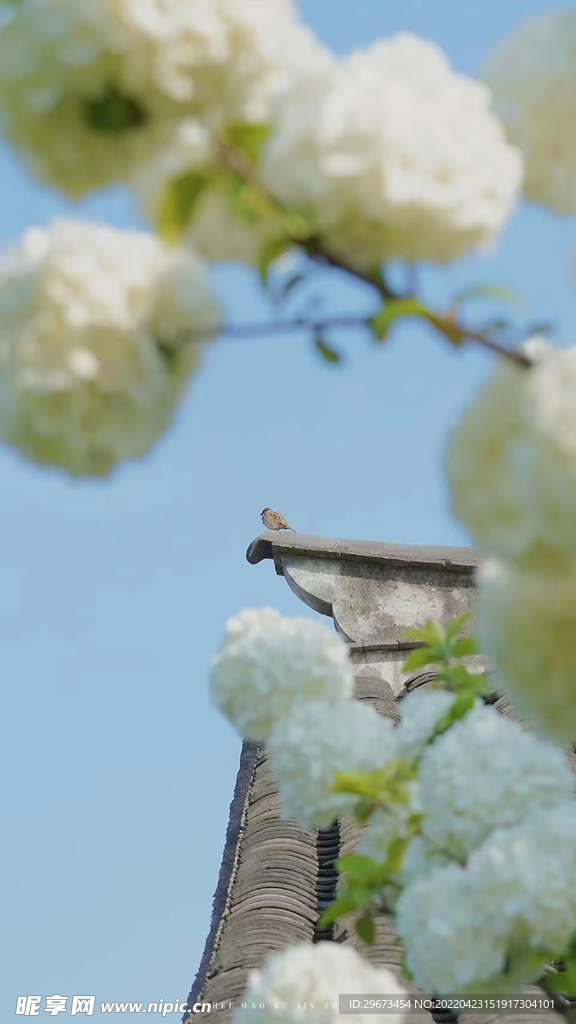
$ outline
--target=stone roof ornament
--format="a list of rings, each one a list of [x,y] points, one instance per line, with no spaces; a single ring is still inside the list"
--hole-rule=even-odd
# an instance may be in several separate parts
[[[446,622],[471,608],[474,595],[474,572],[479,563],[478,556],[469,548],[398,545],[375,542],[328,539],[300,534],[287,534],[268,531],[257,538],[248,549],[247,560],[254,565],[266,559],[273,560],[277,574],[283,576],[297,597],[316,612],[332,618],[336,629],[351,645],[351,654],[356,671],[363,666],[389,682],[396,695],[403,689],[404,683],[397,671],[405,656],[401,653],[418,645],[403,636],[406,629],[422,627],[428,618]]]

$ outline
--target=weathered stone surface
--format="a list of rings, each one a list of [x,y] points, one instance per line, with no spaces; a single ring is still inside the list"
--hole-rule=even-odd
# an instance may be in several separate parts
[[[288,535],[268,531],[250,545],[247,557],[253,563],[272,557],[276,568],[299,599],[318,612],[333,618],[337,630],[350,641],[361,646],[410,647],[402,637],[405,630],[423,625],[428,617],[447,621],[471,607],[474,593],[473,574],[479,560],[469,549],[429,548],[356,541],[329,540],[297,534]]]
[[[253,541],[247,552],[247,560],[252,564],[287,553],[294,553],[312,556],[316,554],[323,559],[335,558],[341,561],[360,558],[374,562],[383,561],[390,564],[424,567],[431,566],[466,571],[478,565],[478,557],[472,549],[464,547],[452,547],[390,544],[383,542],[335,539],[281,531],[266,531]]]

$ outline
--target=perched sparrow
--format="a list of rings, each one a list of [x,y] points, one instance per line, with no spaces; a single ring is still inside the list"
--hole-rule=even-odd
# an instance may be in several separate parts
[[[296,533],[290,525],[287,522],[286,518],[281,514],[269,508],[265,508],[261,514],[263,525],[269,530],[288,530]]]

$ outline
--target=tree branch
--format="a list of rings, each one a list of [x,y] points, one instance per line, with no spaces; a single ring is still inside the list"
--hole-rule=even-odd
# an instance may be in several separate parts
[[[220,333],[220,337],[239,340],[305,331],[316,333],[331,329],[363,329],[371,331],[371,318],[357,315],[340,314],[311,320],[301,317],[290,320],[265,321],[261,322],[224,326]],[[426,320],[454,344],[460,344],[468,340],[475,341],[524,368],[529,368],[532,364],[529,358],[523,353],[517,350],[511,349],[491,338],[446,318],[430,313]]]
[[[310,256],[333,268],[338,269],[376,289],[383,298],[391,300],[401,297],[389,287],[381,274],[360,271],[348,265],[345,260],[326,247],[319,236],[313,235],[306,237],[291,234],[284,223],[283,228],[287,236],[297,246],[301,248]],[[219,149],[223,163],[236,175],[256,188],[275,208],[283,218],[293,213],[289,207],[263,186],[257,171],[251,160],[242,153],[223,144]]]
[[[291,320],[265,321],[249,324],[227,325],[222,328],[221,336],[225,338],[238,339],[257,337],[265,337],[272,334],[294,333],[301,331],[308,331],[315,333],[330,329],[355,329],[362,328],[369,329],[370,319],[356,315],[342,315],[309,320],[304,318],[295,318]]]
[[[372,273],[360,271],[348,265],[344,259],[338,256],[323,245],[322,241],[318,237],[313,237],[304,243],[299,243],[309,256],[331,267],[342,271],[362,282],[372,286],[386,301],[392,301],[402,297],[399,293],[395,293],[388,285],[383,275],[377,272]]]
[[[262,185],[256,165],[245,154],[223,143],[220,147],[220,154],[223,164],[242,180],[255,188],[271,205],[282,220],[282,227],[288,240],[301,249],[311,258],[322,264],[339,270],[372,287],[386,303],[406,299],[406,296],[396,292],[389,286],[384,275],[377,270],[365,272],[348,265],[344,257],[339,256],[326,246],[320,236],[312,234],[291,233],[285,220],[295,213]],[[522,352],[510,349],[488,335],[460,324],[453,314],[437,314],[432,311],[427,311],[421,316],[454,345],[459,345],[466,341],[473,341],[524,368],[532,367],[531,359]],[[370,321],[351,317],[340,317],[333,321],[325,320],[309,323],[299,320],[284,324],[273,323],[266,329],[265,325],[258,325],[256,329],[257,334],[274,333],[304,329],[307,325],[311,330],[338,327],[370,326]],[[223,333],[230,337],[250,336],[250,325],[226,328]]]
[[[526,354],[515,349],[510,349],[503,344],[483,333],[467,327],[461,324],[451,315],[437,315],[432,313],[429,318],[429,322],[445,337],[453,343],[458,345],[466,341],[473,341],[494,352],[514,362],[525,369],[533,366],[533,362]]]

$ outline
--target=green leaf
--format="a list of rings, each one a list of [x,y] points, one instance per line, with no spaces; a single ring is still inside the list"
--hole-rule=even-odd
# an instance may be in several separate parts
[[[168,242],[175,242],[179,241],[191,222],[198,202],[210,182],[210,178],[207,174],[196,172],[189,172],[172,180],[163,193],[157,215],[157,230],[161,237]]]
[[[385,864],[386,872],[393,875],[398,874],[401,870],[403,865],[405,854],[411,840],[410,838],[400,837],[393,840],[390,844],[388,850],[388,856]]]
[[[373,918],[369,915],[365,915],[358,920],[355,925],[355,930],[358,936],[369,946],[373,945],[375,940],[375,927]]]
[[[467,692],[465,691],[458,694],[450,710],[450,714],[452,722],[453,723],[464,718],[473,707],[477,696],[472,692]]]
[[[446,639],[450,641],[459,634],[470,619],[470,612],[466,612],[455,618],[446,626]]]
[[[392,803],[409,803],[409,790],[407,784],[419,776],[417,762],[401,758],[390,759],[383,768],[369,773],[355,772],[346,773],[336,772],[331,792],[352,794],[367,804],[357,811],[357,817],[366,821],[376,806]]]
[[[416,299],[412,298],[405,298],[388,301],[383,308],[370,322],[370,326],[374,334],[379,340],[384,340],[387,336],[390,328],[399,318],[410,316],[428,317],[428,311],[424,305]]]
[[[417,832],[419,829],[426,816],[424,813],[414,813],[408,817],[407,822],[408,826],[412,832]]]
[[[338,870],[352,883],[361,885],[372,884],[374,875],[375,862],[369,857],[355,853],[351,853],[340,858],[337,863]]]
[[[425,647],[414,650],[410,653],[405,660],[403,666],[403,672],[411,672],[419,668],[430,664],[430,647]]]
[[[364,778],[370,787],[372,792],[377,794],[391,782],[398,781],[404,782],[413,780],[418,774],[417,767],[414,761],[400,757],[390,759],[382,768],[369,773],[364,773]],[[363,773],[356,773],[360,775]]]
[[[468,689],[475,688],[476,684],[476,677],[468,671],[468,669],[461,663],[456,665],[447,665],[442,667],[438,673],[438,680],[447,683],[452,689],[459,689],[463,688]]]
[[[347,891],[355,892],[370,893],[374,896],[389,881],[392,874],[398,870],[396,866],[398,857],[403,858],[408,840],[400,839],[390,844],[390,852],[386,861],[382,863],[376,862],[369,858],[362,855],[354,854],[346,855],[338,860],[337,864],[338,870],[346,879],[347,885]],[[402,843],[402,849],[396,846],[397,841]]]
[[[451,649],[452,656],[456,658],[460,658],[478,653],[478,645],[475,637],[460,638],[454,642]]]
[[[84,112],[86,123],[96,132],[109,135],[117,135],[142,127],[148,119],[145,111],[133,97],[123,94],[114,86],[110,86],[102,96],[85,101],[84,106]]]
[[[263,147],[270,133],[270,126],[245,122],[235,122],[227,125],[222,137],[224,144],[243,153],[251,159],[254,163],[258,162]]]
[[[231,204],[237,215],[247,223],[254,226],[262,224],[263,222],[278,223],[278,213],[273,203],[266,194],[257,184],[245,180],[231,173],[228,177],[228,191]]]
[[[434,620],[427,620],[424,627],[419,629],[410,629],[403,631],[403,637],[424,642],[431,646],[439,646],[445,644],[446,640],[446,632],[443,626],[438,622]]]
[[[333,365],[341,362],[342,358],[339,352],[329,345],[324,339],[321,334],[316,334],[314,345],[316,350],[325,361]]]
[[[287,209],[282,214],[282,223],[288,235],[294,240],[302,243],[304,247],[306,242],[313,238],[317,230],[316,216],[312,210],[301,210]]]
[[[334,901],[323,913],[320,918],[318,923],[320,928],[325,928],[332,924],[339,918],[353,912],[359,908],[357,893],[347,890]]]
[[[464,718],[475,705],[476,695],[473,691],[465,690],[458,693],[453,703],[446,713],[438,722],[429,740],[429,743],[453,726],[457,722]]]
[[[335,772],[335,782],[331,789],[332,792],[349,794],[363,797],[372,798],[376,791],[373,778],[371,774],[359,772]]]
[[[272,239],[265,244],[261,250],[258,257],[258,267],[263,285],[267,286],[271,269],[275,263],[293,247],[293,242],[284,235]]]
[[[521,297],[514,290],[502,285],[486,283],[469,286],[460,290],[455,294],[454,299],[455,303],[460,304],[469,301],[479,299],[491,299],[503,302],[509,305],[518,306],[522,303]]]

